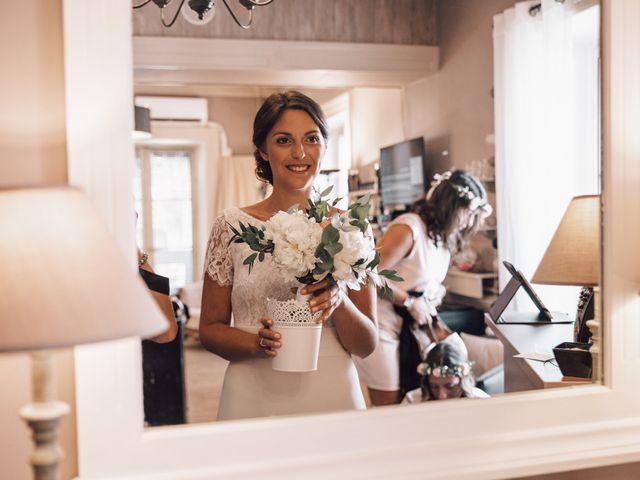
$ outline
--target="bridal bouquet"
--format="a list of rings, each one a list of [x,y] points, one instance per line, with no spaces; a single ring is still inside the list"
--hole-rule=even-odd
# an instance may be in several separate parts
[[[229,243],[246,243],[253,252],[243,262],[251,270],[256,260],[262,262],[269,253],[274,263],[288,278],[295,277],[301,284],[310,284],[323,280],[332,285],[339,284],[356,290],[371,277],[382,295],[393,296],[386,280],[403,281],[394,270],[375,271],[380,259],[375,247],[367,218],[369,210],[369,195],[361,197],[344,212],[332,213],[332,209],[341,199],[330,202],[326,200],[333,187],[329,187],[312,200],[308,200],[308,210],[303,212],[296,204],[286,212],[280,210],[260,228],[240,222],[237,228],[229,224],[232,234]]]

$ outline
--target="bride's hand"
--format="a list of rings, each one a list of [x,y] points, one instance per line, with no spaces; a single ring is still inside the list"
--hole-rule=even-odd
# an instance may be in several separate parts
[[[326,280],[313,284],[307,285],[302,289],[301,294],[312,294],[312,298],[308,301],[312,313],[320,311],[323,312],[315,322],[322,323],[339,307],[343,300],[344,291],[336,285],[331,285]]]
[[[258,332],[258,337],[257,342],[259,355],[270,358],[277,356],[277,350],[281,345],[281,334],[271,329],[273,322],[269,317],[262,317],[260,320],[263,326]]]

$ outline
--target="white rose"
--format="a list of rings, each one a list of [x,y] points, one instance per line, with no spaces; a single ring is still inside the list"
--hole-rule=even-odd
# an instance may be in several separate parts
[[[307,217],[303,212],[290,213],[280,211],[265,223],[265,237],[273,241],[274,245],[273,259],[287,277],[297,277],[305,275],[314,268],[317,261],[315,251],[321,240],[322,229],[316,221]]]
[[[334,268],[333,277],[337,280],[343,281],[348,287],[355,290],[359,290],[360,283],[364,283],[367,277],[366,269],[366,265],[372,261],[375,256],[375,252],[372,239],[367,235],[364,234],[359,230],[347,232],[340,231],[340,242],[344,248],[334,256]],[[358,266],[354,265],[361,259],[365,260]],[[357,277],[354,270],[358,273]]]

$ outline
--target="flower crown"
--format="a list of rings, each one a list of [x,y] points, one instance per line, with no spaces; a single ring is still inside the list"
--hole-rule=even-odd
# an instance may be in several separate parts
[[[450,182],[451,187],[456,191],[459,198],[462,198],[470,202],[469,207],[472,211],[481,210],[483,218],[492,214],[493,209],[486,199],[476,195],[469,187],[460,185]],[[434,192],[440,184],[451,179],[452,174],[451,171],[447,171],[442,174],[435,174],[429,190],[426,196],[426,200],[430,200]]]
[[[463,362],[459,364],[451,365],[431,365],[425,362],[422,362],[417,367],[417,371],[420,375],[425,376],[433,375],[434,377],[439,378],[452,376],[456,376],[460,378],[466,376],[470,373],[473,362]]]

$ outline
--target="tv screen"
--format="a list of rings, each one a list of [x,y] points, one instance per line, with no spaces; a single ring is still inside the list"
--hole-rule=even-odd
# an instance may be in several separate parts
[[[409,205],[424,195],[426,191],[426,186],[429,176],[427,169],[423,137],[419,137],[380,149],[379,176],[381,200],[385,208],[393,209]]]

